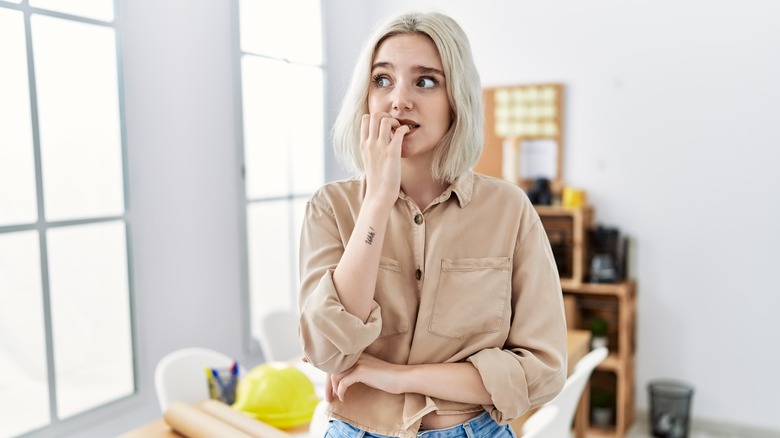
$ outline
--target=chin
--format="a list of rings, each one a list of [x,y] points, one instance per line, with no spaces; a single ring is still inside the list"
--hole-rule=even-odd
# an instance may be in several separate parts
[[[401,156],[402,158],[406,158],[410,156],[413,152],[413,147],[405,141],[405,142],[402,143],[401,150]]]

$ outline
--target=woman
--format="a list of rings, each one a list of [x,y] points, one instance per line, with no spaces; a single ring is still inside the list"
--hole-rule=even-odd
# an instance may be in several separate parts
[[[326,396],[332,421],[327,436],[474,437],[515,436],[508,424],[529,409],[552,399],[562,388],[566,375],[566,335],[560,284],[551,249],[538,215],[520,188],[507,182],[471,172],[482,149],[481,85],[466,36],[456,22],[445,15],[407,13],[380,27],[366,44],[334,128],[335,149],[361,176],[323,186],[308,203],[301,239],[300,333],[306,360],[330,375]]]

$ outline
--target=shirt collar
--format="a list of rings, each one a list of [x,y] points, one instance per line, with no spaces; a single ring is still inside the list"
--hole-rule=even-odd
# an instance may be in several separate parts
[[[457,197],[460,208],[464,208],[471,200],[473,192],[474,174],[472,170],[467,170],[455,179],[437,199],[438,202],[443,202],[449,199],[454,192]],[[359,178],[361,181],[363,191],[365,194],[366,186],[366,182],[365,175],[363,174],[352,178]],[[403,199],[405,196],[402,191],[399,191],[399,197]]]
[[[452,182],[439,199],[445,200],[449,198],[453,192],[456,194],[461,208],[464,208],[471,200],[473,192],[474,175],[471,170],[467,170]]]

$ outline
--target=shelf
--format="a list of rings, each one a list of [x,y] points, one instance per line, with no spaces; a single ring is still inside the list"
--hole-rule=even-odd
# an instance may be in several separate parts
[[[586,437],[615,437],[615,431],[614,427],[612,428],[605,428],[592,426],[588,428],[586,433]]]
[[[544,215],[549,216],[570,216],[584,212],[588,214],[592,214],[593,206],[587,205],[576,207],[571,207],[556,205],[534,205],[535,209],[540,216]]]
[[[599,295],[606,295],[621,296],[628,295],[633,296],[635,289],[635,282],[632,280],[616,283],[581,283],[578,285],[567,285],[562,282],[562,288],[564,293],[588,294]]]
[[[616,372],[622,372],[625,365],[619,358],[616,353],[610,353],[604,361],[596,367],[598,370]]]
[[[592,229],[593,217],[593,208],[588,205],[573,207],[535,205],[534,207],[539,216],[548,238],[557,266],[563,289],[576,287],[581,284],[586,277],[588,252],[588,239],[587,230]]]

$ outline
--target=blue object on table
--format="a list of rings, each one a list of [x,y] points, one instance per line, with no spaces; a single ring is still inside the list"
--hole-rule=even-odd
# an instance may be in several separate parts
[[[229,369],[210,368],[210,373],[208,381],[210,397],[213,399],[219,400],[231,406],[235,402],[238,377],[238,365],[235,360]]]

